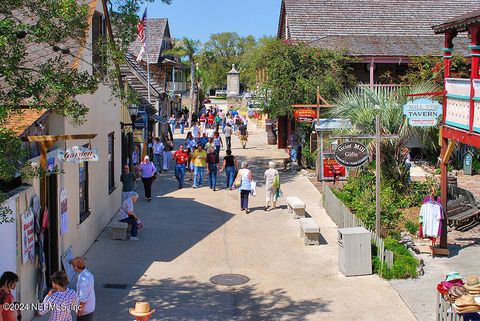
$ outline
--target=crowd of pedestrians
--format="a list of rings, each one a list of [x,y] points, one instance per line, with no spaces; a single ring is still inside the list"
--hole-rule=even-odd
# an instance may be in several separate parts
[[[250,213],[249,200],[249,195],[256,195],[256,183],[247,162],[242,162],[240,166],[232,151],[232,137],[238,136],[241,147],[245,150],[248,140],[248,119],[235,111],[222,112],[215,108],[201,110],[198,116],[192,115],[192,123],[184,139],[176,150],[172,140],[166,136],[155,138],[152,145],[153,163],[147,155],[141,163],[136,162],[135,174],[130,172],[129,166],[125,164],[121,179],[123,184],[122,203],[119,220],[131,225],[130,240],[138,240],[137,232],[141,225],[140,219],[134,212],[134,205],[138,199],[138,195],[134,190],[136,175],[140,177],[143,184],[144,194],[147,201],[152,200],[152,184],[158,175],[169,172],[171,162],[174,161],[174,176],[178,183],[178,189],[184,189],[186,180],[190,180],[192,189],[198,189],[208,185],[212,191],[218,191],[222,185],[228,190],[239,190],[240,210]],[[266,191],[266,200],[265,211],[276,208],[280,190],[279,174],[275,167],[275,163],[270,161],[269,166],[264,175]],[[182,114],[178,119],[173,114],[169,121],[170,129],[173,133],[179,124],[181,133],[185,132],[185,115]],[[225,185],[219,181],[219,173],[225,173]],[[140,158],[136,148],[132,157]]]

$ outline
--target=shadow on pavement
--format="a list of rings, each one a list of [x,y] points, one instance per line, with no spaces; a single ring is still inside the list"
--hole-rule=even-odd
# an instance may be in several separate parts
[[[150,285],[142,285],[134,286],[130,294],[137,300],[147,300],[157,310],[151,320],[175,321],[180,320],[207,320],[211,321],[238,320],[293,320],[298,321],[307,320],[307,316],[319,312],[328,312],[330,302],[319,298],[310,300],[301,300],[297,301],[288,296],[285,290],[279,288],[264,292],[258,290],[255,284],[248,284],[236,287],[221,287],[208,282],[199,282],[190,277],[184,277],[179,279],[143,280]],[[134,301],[123,301],[122,309],[128,316],[128,307],[134,306]]]

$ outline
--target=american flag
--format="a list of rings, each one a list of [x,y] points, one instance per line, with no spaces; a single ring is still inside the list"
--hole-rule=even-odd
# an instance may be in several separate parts
[[[138,38],[140,41],[142,45],[141,49],[136,59],[138,62],[142,60],[142,57],[146,50],[146,37],[147,17],[147,8],[145,8],[143,15],[137,26],[137,30]]]

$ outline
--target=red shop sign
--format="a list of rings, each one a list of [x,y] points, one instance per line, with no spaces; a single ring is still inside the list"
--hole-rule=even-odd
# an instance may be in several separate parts
[[[323,176],[325,177],[329,177],[333,178],[334,177],[334,173],[337,172],[338,177],[346,177],[346,168],[338,163],[334,158],[324,158],[323,161],[323,172],[324,170]]]
[[[308,108],[299,108],[301,109],[296,109],[294,112],[294,116],[297,121],[301,123],[311,124],[313,121],[317,116],[317,115],[316,111]]]

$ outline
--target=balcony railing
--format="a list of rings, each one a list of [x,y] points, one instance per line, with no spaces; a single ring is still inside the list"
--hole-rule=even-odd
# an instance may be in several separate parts
[[[179,92],[183,92],[187,90],[187,87],[185,82],[168,82],[167,80],[166,85],[166,90],[169,91]]]
[[[378,94],[379,93],[388,94],[398,89],[405,85],[395,84],[374,84],[373,87],[373,91]],[[355,88],[356,92],[360,92],[365,89],[370,88],[370,84],[365,84],[361,83],[363,84],[358,84]]]

